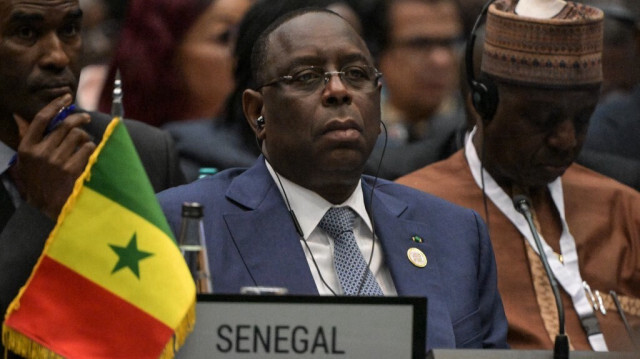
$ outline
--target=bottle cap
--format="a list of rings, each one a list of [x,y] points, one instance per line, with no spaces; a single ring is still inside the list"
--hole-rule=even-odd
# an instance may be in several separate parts
[[[201,167],[199,170],[199,174],[198,178],[202,178],[216,174],[218,171],[218,169],[213,167]]]
[[[241,294],[248,295],[284,295],[288,294],[287,288],[281,287],[257,286],[246,286],[241,288]]]
[[[203,207],[200,203],[194,202],[184,202],[182,205],[182,215],[183,217],[194,218],[202,218],[203,216]]]

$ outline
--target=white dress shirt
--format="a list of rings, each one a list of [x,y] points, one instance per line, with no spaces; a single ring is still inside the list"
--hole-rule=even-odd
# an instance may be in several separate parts
[[[388,296],[398,295],[389,271],[384,261],[381,243],[377,237],[372,241],[373,236],[370,219],[365,207],[361,181],[349,198],[344,202],[338,205],[333,205],[316,193],[292,182],[281,175],[277,174],[267,161],[264,161],[274,181],[278,187],[286,204],[287,200],[297,219],[304,235],[299,241],[303,249],[318,291],[320,295],[344,294],[338,279],[333,260],[333,253],[334,241],[325,231],[317,226],[329,208],[347,206],[354,210],[357,214],[354,224],[354,234],[359,248],[368,263],[371,257],[370,268],[384,294]],[[374,253],[371,258],[372,248]]]

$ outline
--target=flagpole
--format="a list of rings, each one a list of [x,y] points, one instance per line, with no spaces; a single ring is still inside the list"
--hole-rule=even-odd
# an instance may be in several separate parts
[[[114,83],[114,87],[113,92],[111,114],[112,118],[118,118],[123,119],[124,115],[124,110],[122,101],[123,95],[122,83],[119,69],[117,69],[115,78]]]

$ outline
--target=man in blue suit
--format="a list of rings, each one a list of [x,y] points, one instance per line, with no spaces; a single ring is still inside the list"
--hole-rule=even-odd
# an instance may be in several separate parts
[[[255,132],[263,154],[250,169],[230,169],[214,176],[160,193],[159,200],[175,233],[179,233],[181,204],[186,201],[199,202],[205,206],[204,225],[214,290],[218,293],[238,293],[243,286],[284,286],[291,294],[423,296],[428,298],[427,349],[462,347],[506,347],[507,324],[497,289],[494,256],[485,226],[477,214],[434,197],[397,184],[362,175],[363,168],[380,132],[380,76],[363,41],[348,23],[331,11],[306,9],[288,14],[273,23],[258,39],[252,55],[252,69],[259,88],[245,90],[243,97],[244,113]],[[330,208],[351,214],[352,227],[339,235],[331,231]],[[344,250],[343,237],[350,237],[356,253]]]

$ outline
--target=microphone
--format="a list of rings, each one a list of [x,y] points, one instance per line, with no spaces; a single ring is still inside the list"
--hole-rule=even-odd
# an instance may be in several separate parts
[[[555,339],[553,355],[553,359],[569,359],[569,344],[567,335],[565,333],[565,315],[561,297],[556,280],[551,270],[539,236],[534,224],[533,217],[530,208],[530,199],[523,195],[517,195],[513,197],[513,202],[515,209],[525,217],[531,231],[539,253],[540,258],[552,288],[558,312],[559,332]]]

